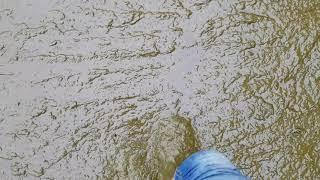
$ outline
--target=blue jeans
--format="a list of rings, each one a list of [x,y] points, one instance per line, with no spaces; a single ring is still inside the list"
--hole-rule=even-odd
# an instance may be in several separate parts
[[[193,154],[184,161],[177,169],[175,175],[174,180],[247,180],[248,178],[242,175],[240,171],[221,153],[211,150],[207,151],[201,151]]]

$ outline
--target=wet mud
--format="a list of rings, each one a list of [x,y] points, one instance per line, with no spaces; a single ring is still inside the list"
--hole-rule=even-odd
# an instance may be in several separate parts
[[[171,179],[176,166],[189,154],[200,149],[216,149],[226,154],[243,172],[253,179],[320,179],[320,4],[318,0],[284,0],[280,1],[257,0],[161,0],[157,1],[145,0],[118,1],[114,0],[40,0],[0,0],[0,179]]]

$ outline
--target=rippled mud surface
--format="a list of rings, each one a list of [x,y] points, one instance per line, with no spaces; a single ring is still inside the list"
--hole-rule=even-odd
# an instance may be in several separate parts
[[[0,179],[170,179],[177,165],[188,155],[196,150],[213,148],[225,153],[244,173],[253,178],[316,179],[320,177],[320,2],[316,0],[251,1],[233,0],[133,0],[129,1],[103,0],[88,1],[84,0],[0,0]]]

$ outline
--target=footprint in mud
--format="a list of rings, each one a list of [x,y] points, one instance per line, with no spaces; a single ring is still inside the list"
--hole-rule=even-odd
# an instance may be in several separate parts
[[[189,155],[198,150],[199,144],[195,135],[190,119],[175,115],[171,117],[162,119],[158,118],[154,118],[146,120],[133,120],[127,123],[125,128],[128,132],[125,136],[121,137],[122,144],[118,144],[116,150],[107,163],[105,167],[105,175],[107,178],[134,179],[138,178],[149,179],[170,179],[173,177],[176,167]]]

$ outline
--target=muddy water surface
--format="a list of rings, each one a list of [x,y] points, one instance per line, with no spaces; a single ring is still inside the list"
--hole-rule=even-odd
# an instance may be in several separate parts
[[[170,179],[177,165],[188,155],[196,150],[213,148],[225,153],[246,174],[254,179],[270,178],[299,179],[320,179],[320,2],[316,0],[284,0],[280,1],[264,0],[133,0],[129,1],[107,0],[0,0],[0,179]]]

